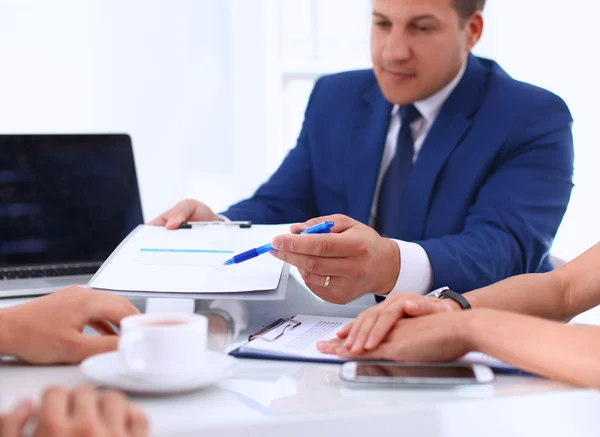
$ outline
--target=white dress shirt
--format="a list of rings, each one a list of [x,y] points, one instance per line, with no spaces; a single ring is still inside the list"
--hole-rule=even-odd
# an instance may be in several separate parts
[[[395,285],[391,292],[413,292],[424,295],[430,291],[433,283],[433,273],[431,264],[427,254],[421,246],[415,243],[398,240],[394,240],[398,244],[400,252],[400,271]],[[442,89],[426,99],[413,103],[423,116],[411,124],[415,153],[413,157],[413,164],[417,159],[425,139],[431,128],[443,105],[463,77],[466,67],[466,62],[456,77]],[[401,125],[401,118],[399,114],[399,106],[395,105],[392,110],[388,133],[383,154],[379,175],[369,221],[371,226],[376,222],[378,199],[382,180],[396,152],[398,138]]]

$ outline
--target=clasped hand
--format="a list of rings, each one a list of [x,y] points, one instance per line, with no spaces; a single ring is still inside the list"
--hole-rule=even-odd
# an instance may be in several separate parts
[[[469,324],[468,320],[469,312],[462,311],[451,301],[422,296],[412,293],[402,294],[398,293],[389,296],[385,301],[364,311],[354,320],[337,333],[337,338],[319,343],[318,347],[321,352],[348,358],[365,359],[381,359],[399,361],[439,361],[452,360],[461,356],[469,350],[466,333]]]

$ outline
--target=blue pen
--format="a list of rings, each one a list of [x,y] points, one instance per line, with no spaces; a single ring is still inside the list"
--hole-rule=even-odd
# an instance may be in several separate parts
[[[255,248],[249,250],[241,253],[226,261],[225,261],[224,265],[238,264],[273,250],[271,243]],[[324,222],[313,226],[299,233],[302,234],[315,234],[330,233],[331,229],[335,224],[332,222]]]

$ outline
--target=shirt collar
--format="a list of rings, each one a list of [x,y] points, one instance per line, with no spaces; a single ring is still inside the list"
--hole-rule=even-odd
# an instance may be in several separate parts
[[[414,103],[415,106],[419,111],[428,124],[432,124],[439,113],[444,103],[457,86],[462,78],[466,70],[467,62],[465,62],[461,69],[454,79],[437,92],[429,97]],[[399,111],[399,105],[395,104],[392,109],[392,116],[396,116]]]

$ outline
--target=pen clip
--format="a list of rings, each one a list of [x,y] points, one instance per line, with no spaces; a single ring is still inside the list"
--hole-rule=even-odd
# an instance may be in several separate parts
[[[272,342],[283,336],[285,332],[289,329],[291,330],[296,328],[298,326],[302,323],[291,318],[280,318],[274,322],[255,333],[250,335],[247,340],[250,341],[260,338],[266,341]],[[266,334],[286,323],[288,323],[280,333],[276,337],[272,338],[265,337],[265,333]]]
[[[330,233],[331,229],[334,225],[334,223],[330,221],[325,222],[319,223],[299,233],[302,234],[319,234]]]

